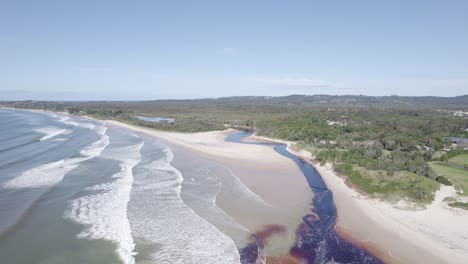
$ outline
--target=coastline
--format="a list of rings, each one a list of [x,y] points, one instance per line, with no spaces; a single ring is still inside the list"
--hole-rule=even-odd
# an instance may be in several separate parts
[[[295,143],[253,135],[245,139],[267,141],[286,144],[289,152],[313,165],[333,193],[337,214],[336,230],[340,235],[372,253],[387,263],[468,263],[468,213],[459,209],[450,208],[442,203],[444,195],[451,195],[451,188],[442,188],[437,192],[435,201],[426,209],[418,211],[413,211],[398,209],[395,205],[369,198],[346,185],[345,180],[337,175],[333,170],[330,164],[320,165],[316,162],[311,154],[303,150],[296,151],[292,147]],[[224,142],[224,138],[234,130],[216,131],[190,134],[186,133],[166,132],[130,125],[116,121],[100,120],[89,117],[82,117],[140,132],[156,137],[169,145],[173,144],[229,167],[234,167],[233,171],[243,183],[267,203],[282,207],[288,206],[279,199],[275,199],[277,192],[269,192],[264,189],[277,190],[284,182],[278,182],[278,186],[270,186],[266,188],[260,188],[259,183],[266,181],[268,175],[253,180],[249,174],[257,167],[286,174],[291,173],[291,165],[280,156],[275,156],[274,151],[261,150],[255,145],[246,146],[239,144],[234,145]],[[309,212],[311,206],[307,203],[307,207],[295,212],[296,216],[295,221],[301,221],[298,216],[305,211]],[[250,223],[241,221],[241,223],[254,229],[260,227],[259,223]],[[303,198],[298,198],[292,187],[291,194],[297,199],[304,199],[304,193],[299,194]],[[256,166],[248,166],[245,161],[251,161]],[[221,209],[229,211],[224,204]],[[238,215],[236,220],[243,217]],[[289,200],[289,205],[294,204]]]
[[[297,151],[293,149],[294,142],[280,140],[257,136],[252,136],[252,139],[268,141],[287,144],[289,152],[310,163],[319,173],[333,194],[337,213],[336,231],[343,237],[366,249],[387,263],[468,263],[468,213],[460,209],[451,208],[443,203],[443,199],[448,196],[455,195],[455,189],[451,186],[443,186],[435,193],[435,201],[422,210],[408,210],[397,208],[397,205],[370,198],[347,185],[344,179],[335,173],[330,163],[321,166],[308,151],[302,150]]]

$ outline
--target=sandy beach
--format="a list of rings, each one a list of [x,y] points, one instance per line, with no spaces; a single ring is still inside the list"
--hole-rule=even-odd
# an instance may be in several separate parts
[[[295,241],[295,231],[305,215],[310,213],[312,197],[312,192],[303,174],[294,162],[278,154],[272,147],[255,145],[233,143],[225,141],[226,136],[236,130],[231,130],[196,133],[185,133],[163,132],[141,127],[133,126],[114,121],[104,121],[109,125],[115,125],[157,137],[170,147],[173,146],[184,149],[228,169],[263,202],[259,203],[240,201],[222,189],[217,196],[216,204],[243,226],[250,231],[250,234],[268,232],[270,228],[280,226],[281,231],[269,236],[267,246],[263,251],[268,256],[279,257],[288,255],[291,247]]]
[[[435,201],[423,210],[412,210],[402,209],[395,205],[366,197],[346,185],[345,180],[336,175],[330,164],[322,166],[315,162],[311,154],[303,150],[297,151],[291,147],[295,143],[250,135],[246,140],[261,140],[287,144],[290,152],[312,163],[322,177],[333,194],[338,214],[336,229],[344,237],[367,249],[387,263],[468,263],[468,213],[459,209],[450,208],[442,202],[444,198],[456,194],[452,187],[443,186],[436,194]],[[262,231],[262,227],[272,224],[286,225],[292,232],[302,220],[302,217],[310,212],[311,191],[303,175],[294,163],[278,154],[271,147],[225,142],[226,136],[235,131],[229,130],[187,134],[189,133],[160,132],[146,128],[132,126],[114,121],[106,121],[107,124],[116,125],[155,136],[167,143],[177,145],[229,168],[243,183],[267,204],[271,205],[271,210],[253,205],[240,205],[221,193],[217,202],[219,206],[252,232]],[[283,237],[271,238],[271,249],[265,251],[272,255],[286,254],[286,250],[295,240],[291,236],[286,244]],[[253,211],[256,215],[255,219],[249,217]]]

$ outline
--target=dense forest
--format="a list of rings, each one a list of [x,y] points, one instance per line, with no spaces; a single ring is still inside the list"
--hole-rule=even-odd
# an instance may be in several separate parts
[[[5,102],[6,106],[47,109],[91,116],[104,119],[114,119],[136,125],[162,130],[193,132],[225,129],[227,126],[242,129],[250,130],[260,135],[297,142],[300,147],[313,153],[319,162],[333,162],[336,171],[349,178],[349,183],[362,191],[374,196],[389,199],[406,198],[413,201],[426,203],[431,201],[439,183],[456,186],[461,192],[468,184],[456,177],[450,176],[434,171],[455,156],[465,153],[468,146],[462,141],[454,143],[453,138],[468,138],[468,96],[442,98],[438,97],[401,97],[337,96],[321,95],[311,96],[293,95],[285,97],[237,97],[213,99],[145,101],[139,102],[37,102],[33,101]],[[175,118],[176,122],[149,122],[137,119],[137,115]],[[462,162],[462,166],[468,166]]]

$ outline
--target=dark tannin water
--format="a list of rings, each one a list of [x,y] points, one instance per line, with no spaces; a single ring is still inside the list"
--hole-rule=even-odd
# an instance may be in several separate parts
[[[379,259],[372,255],[370,253],[339,236],[335,229],[336,217],[336,210],[331,192],[327,187],[320,175],[310,164],[301,160],[297,157],[286,150],[286,145],[266,142],[244,142],[243,139],[250,135],[250,132],[241,131],[228,137],[225,141],[247,144],[267,145],[272,147],[280,154],[294,161],[299,167],[306,178],[314,194],[312,205],[311,214],[304,216],[303,222],[296,231],[296,242],[294,246],[290,251],[290,255],[298,261],[292,261],[290,262],[311,263],[383,263]],[[264,245],[266,237],[270,234],[281,232],[281,226],[268,226],[253,236],[254,242],[247,247],[240,250],[241,260],[242,263],[257,263],[258,255]]]

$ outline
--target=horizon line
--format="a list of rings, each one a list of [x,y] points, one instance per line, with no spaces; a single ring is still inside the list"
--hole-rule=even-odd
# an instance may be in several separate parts
[[[464,94],[453,96],[445,96],[423,95],[410,96],[404,95],[379,95],[379,96],[360,94],[345,94],[341,95],[325,94],[291,94],[282,96],[258,95],[239,95],[216,97],[211,97],[189,98],[177,98],[151,99],[131,99],[123,100],[119,99],[81,100],[57,100],[53,99],[49,100],[22,99],[10,100],[0,100],[1,103],[10,102],[24,102],[28,101],[43,102],[140,102],[163,101],[184,101],[207,100],[215,100],[231,98],[243,98],[241,97],[250,98],[256,97],[259,98],[283,98],[293,96],[305,96],[309,97],[318,96],[343,97],[369,97],[380,98],[391,97],[412,98],[410,97],[419,98],[454,98],[468,96],[468,94]]]

